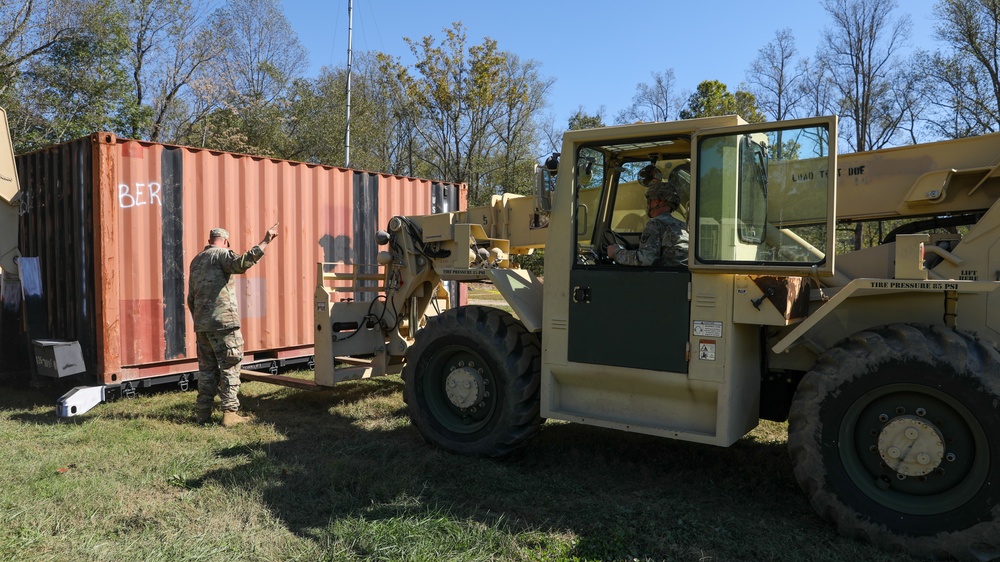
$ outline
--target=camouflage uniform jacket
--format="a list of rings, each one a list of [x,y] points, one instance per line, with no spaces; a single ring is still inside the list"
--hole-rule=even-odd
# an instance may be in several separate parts
[[[689,237],[683,222],[668,213],[663,213],[648,221],[640,238],[639,247],[634,250],[620,250],[615,254],[614,259],[617,263],[624,265],[659,266],[675,266],[687,264]]]
[[[193,317],[195,333],[240,328],[240,317],[232,275],[244,273],[259,261],[265,252],[257,245],[242,255],[238,255],[230,249],[209,245],[193,259],[190,265],[187,303]]]

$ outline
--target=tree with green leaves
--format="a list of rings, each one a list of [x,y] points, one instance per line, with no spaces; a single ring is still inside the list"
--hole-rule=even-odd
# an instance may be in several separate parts
[[[604,110],[603,105],[595,114],[589,114],[581,105],[573,116],[568,119],[568,130],[577,130],[602,127],[606,126],[604,120]]]
[[[65,2],[30,0],[9,1],[0,1],[0,21],[5,22],[0,31],[0,100],[8,99],[11,87],[16,85],[23,69],[23,65],[32,59],[42,57],[54,44],[67,39],[76,31],[75,22],[71,16],[75,10],[73,2]]]
[[[700,83],[695,92],[689,96],[686,107],[680,113],[681,119],[688,119],[715,116],[739,115],[749,123],[759,123],[765,121],[765,117],[758,108],[755,96],[751,93],[742,89],[737,90],[735,94],[730,92],[725,84],[715,80],[707,80]]]
[[[81,137],[99,130],[121,131],[134,118],[139,109],[130,93],[128,73],[121,62],[126,56],[127,48],[126,24],[120,11],[116,10],[111,0],[93,0],[77,3],[73,12],[64,16],[70,19],[66,25],[73,31],[62,36],[37,56],[26,61],[19,90],[18,141],[20,150],[28,150]]]
[[[456,22],[451,28],[444,29],[444,37],[439,40],[431,36],[407,41],[417,62],[412,69],[401,64],[397,58],[381,56],[383,74],[398,83],[399,91],[405,93],[407,100],[397,107],[411,107],[414,112],[415,169],[422,175],[468,184],[470,204],[484,204],[496,192],[527,192],[531,187],[530,167],[534,161],[533,151],[536,144],[536,120],[544,104],[544,95],[552,82],[540,76],[536,61],[522,61],[513,54],[500,50],[495,40],[485,38],[480,45],[467,46],[465,27]]]
[[[351,167],[403,175],[415,175],[414,162],[414,110],[405,95],[400,95],[395,81],[381,72],[381,61],[377,52],[354,53],[352,68]],[[347,71],[346,66],[331,68],[325,66],[315,80],[298,80],[293,90],[289,135],[291,146],[289,157],[298,160],[336,165],[343,165],[345,161],[345,118]]]

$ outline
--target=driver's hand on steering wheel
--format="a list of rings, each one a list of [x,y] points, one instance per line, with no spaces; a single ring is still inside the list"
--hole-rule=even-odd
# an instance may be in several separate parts
[[[618,244],[612,244],[607,247],[607,256],[613,260],[616,254],[621,248]]]

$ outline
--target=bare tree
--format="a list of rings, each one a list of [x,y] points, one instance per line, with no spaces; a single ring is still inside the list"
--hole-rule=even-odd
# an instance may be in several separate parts
[[[222,55],[222,43],[216,39],[209,23],[209,11],[202,5],[186,0],[118,0],[128,22],[129,45],[131,73],[137,106],[142,108],[126,134],[154,141],[174,141],[168,122],[172,116],[175,121],[185,119],[178,99],[189,85],[198,71],[210,61]]]
[[[882,148],[894,140],[905,112],[900,103],[903,97],[898,89],[909,81],[905,75],[908,66],[902,64],[900,52],[907,40],[910,27],[910,17],[905,15],[893,20],[892,14],[897,6],[896,0],[824,0],[823,5],[833,20],[833,26],[824,32],[822,56],[832,72],[841,115],[851,132],[843,136],[848,146],[858,151]]]
[[[282,157],[288,149],[288,139],[285,133],[288,99],[295,79],[300,77],[306,62],[306,53],[277,0],[229,0],[228,4],[213,17],[213,31],[224,41],[224,52],[220,59],[201,66],[191,77],[195,104],[205,114],[188,133],[197,133],[203,141],[223,150],[230,150]]]
[[[675,93],[676,86],[675,71],[671,68],[664,71],[651,73],[652,83],[639,83],[633,96],[631,105],[618,113],[615,119],[616,123],[622,124],[640,121],[647,122],[667,121],[677,116],[683,103],[682,99]]]
[[[790,28],[776,31],[774,40],[760,49],[747,74],[747,80],[750,86],[750,90],[756,97],[758,107],[770,119],[779,121],[794,117],[799,106],[807,94],[807,90],[802,87],[808,76],[808,62],[804,59],[795,60],[797,52],[794,36]]]
[[[799,104],[799,112],[802,117],[822,116],[837,112],[834,100],[834,91],[835,87],[832,73],[826,60],[822,57],[817,57],[814,62],[805,59],[806,72],[797,87],[802,95]]]
[[[1000,131],[1000,4],[994,0],[944,0],[936,5],[937,22],[936,37],[950,46],[950,52],[923,55],[921,67],[935,87],[932,98],[939,111],[937,115],[927,120],[938,134],[953,138]]]

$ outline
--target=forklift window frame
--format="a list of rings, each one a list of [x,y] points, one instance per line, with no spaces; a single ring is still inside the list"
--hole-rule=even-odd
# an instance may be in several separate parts
[[[837,117],[825,117],[727,127],[699,131],[693,137],[691,211],[688,216],[692,242],[689,268],[693,271],[703,271],[776,275],[832,275],[834,270],[836,222],[836,174],[828,171],[837,169]],[[771,139],[764,177],[755,169],[754,160],[765,155],[742,155],[753,143],[744,144],[744,137],[763,147],[763,139]],[[760,205],[747,200],[747,189],[764,196],[766,226],[751,231],[741,222],[745,218],[757,219],[761,213]],[[788,244],[795,239],[795,258],[781,259],[781,255],[765,255],[764,245]],[[782,212],[782,204],[809,208],[814,216],[790,222]],[[811,244],[795,234],[793,229],[811,227],[820,239]],[[793,144],[795,138],[808,138],[812,141],[805,147]],[[797,148],[805,150],[808,158],[798,159]],[[779,175],[768,169],[776,167],[784,173]],[[772,185],[760,186],[762,179]],[[783,197],[784,192],[795,196]]]

